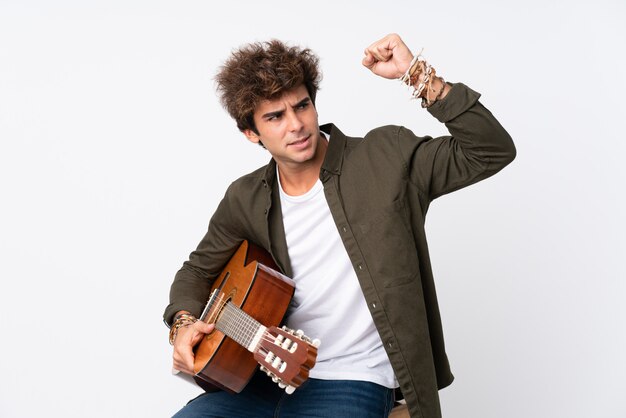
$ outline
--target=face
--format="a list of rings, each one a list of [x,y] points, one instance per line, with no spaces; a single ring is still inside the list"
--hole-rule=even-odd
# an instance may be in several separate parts
[[[270,153],[276,161],[280,168],[296,169],[301,166],[319,162],[324,148],[319,146],[320,139],[317,113],[304,84],[286,92],[276,99],[262,101],[254,111],[254,121],[259,133],[257,134],[250,130],[243,131],[249,140],[255,143],[261,142]]]

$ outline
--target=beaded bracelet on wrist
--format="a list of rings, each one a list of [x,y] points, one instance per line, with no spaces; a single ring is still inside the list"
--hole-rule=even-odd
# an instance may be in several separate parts
[[[399,79],[399,81],[413,88],[411,95],[413,99],[417,99],[421,98],[421,106],[425,108],[429,107],[440,99],[445,89],[446,84],[443,78],[436,75],[436,71],[421,55],[423,48],[419,54],[415,55],[409,65],[405,73]],[[442,83],[442,87],[432,101],[429,94],[436,91],[432,88],[432,82],[437,77]]]
[[[185,327],[191,325],[197,321],[196,317],[190,314],[181,314],[176,316],[176,318],[172,325],[170,329],[169,336],[169,344],[173,345],[177,335],[180,328]]]

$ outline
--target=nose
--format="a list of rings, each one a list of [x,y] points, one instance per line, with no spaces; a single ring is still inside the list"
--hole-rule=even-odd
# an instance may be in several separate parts
[[[288,112],[288,127],[291,132],[298,132],[302,129],[304,125],[300,118],[300,117],[297,112],[291,111],[292,112]]]

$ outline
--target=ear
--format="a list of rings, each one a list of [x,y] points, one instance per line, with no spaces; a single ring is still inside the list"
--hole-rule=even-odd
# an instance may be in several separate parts
[[[259,143],[260,141],[260,137],[254,132],[250,129],[245,129],[243,132],[247,139],[252,142],[255,143]]]

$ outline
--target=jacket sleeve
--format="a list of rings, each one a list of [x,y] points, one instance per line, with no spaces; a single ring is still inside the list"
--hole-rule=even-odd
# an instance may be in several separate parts
[[[510,136],[490,112],[478,100],[480,95],[463,84],[456,83],[444,99],[433,104],[428,111],[448,128],[450,135],[436,138],[426,137],[418,137],[406,128],[400,128],[398,136],[399,146],[411,180],[430,200],[477,182],[494,174],[510,163],[515,158],[516,149]]]
[[[170,326],[177,311],[184,310],[188,311],[196,316],[200,315],[206,304],[212,284],[230,258],[234,253],[242,241],[234,229],[231,214],[230,194],[228,190],[210,221],[208,230],[195,251],[193,251],[177,273],[170,289],[170,301],[164,312],[163,318],[166,325]]]

